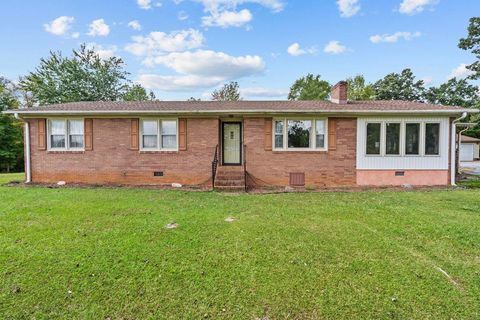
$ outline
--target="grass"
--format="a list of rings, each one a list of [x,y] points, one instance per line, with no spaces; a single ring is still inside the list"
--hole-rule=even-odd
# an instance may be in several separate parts
[[[266,317],[270,319],[341,319],[345,318],[438,319],[479,319],[480,312],[480,190],[435,191],[277,194],[259,195],[230,195],[211,192],[193,192],[133,189],[97,189],[0,187],[0,319],[35,319],[143,319],[147,318],[178,319],[252,319]],[[177,229],[165,230],[165,225],[172,222],[179,224]],[[231,224],[224,221],[228,215],[239,219]],[[2,181],[10,179],[0,175]]]

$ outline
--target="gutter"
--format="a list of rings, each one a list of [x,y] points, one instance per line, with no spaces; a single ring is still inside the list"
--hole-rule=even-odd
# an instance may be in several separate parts
[[[25,169],[26,179],[25,183],[30,183],[31,181],[31,158],[30,153],[31,155],[30,136],[30,126],[28,121],[25,121],[20,117],[18,112],[13,113],[16,119],[21,121],[24,122],[24,149],[25,153],[24,157],[25,161]]]
[[[475,109],[438,110],[431,109],[429,110],[364,110],[342,109],[337,110],[333,109],[316,110],[314,109],[288,109],[284,110],[258,109],[229,110],[222,109],[218,110],[33,110],[14,110],[4,111],[5,114],[14,114],[16,113],[28,116],[51,115],[133,115],[131,114],[140,115],[177,114],[265,114],[299,113],[302,114],[308,113],[315,114],[340,114],[363,115],[376,115],[393,114],[404,115],[421,114],[444,115],[455,115],[459,113],[476,113],[480,111]]]
[[[458,123],[462,120],[467,117],[468,113],[464,111],[460,117],[452,121],[451,136],[451,169],[450,167],[451,173],[451,178],[450,176],[452,186],[456,186],[456,180],[457,150],[459,150],[461,142],[461,134],[457,144],[456,137],[456,132],[457,124],[463,126],[467,127],[460,132],[461,133],[466,130],[471,126],[477,125],[473,123]]]

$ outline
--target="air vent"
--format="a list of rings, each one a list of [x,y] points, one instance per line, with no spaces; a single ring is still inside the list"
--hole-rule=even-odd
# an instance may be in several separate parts
[[[301,172],[302,173],[290,173],[290,183],[289,181],[290,186],[305,186],[305,173]]]
[[[405,174],[405,172],[403,171],[395,171],[395,176],[404,176]]]
[[[155,177],[160,177],[164,175],[163,171],[155,171],[154,174]]]

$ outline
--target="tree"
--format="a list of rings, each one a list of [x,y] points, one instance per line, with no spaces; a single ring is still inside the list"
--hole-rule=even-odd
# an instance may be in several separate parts
[[[301,78],[295,81],[290,90],[288,97],[289,100],[325,100],[329,97],[330,93],[331,85],[326,81],[321,79],[320,75],[307,74],[307,76]]]
[[[358,75],[353,78],[347,78],[348,88],[348,100],[371,100],[375,99],[375,91],[372,84],[367,84],[363,75]]]
[[[11,82],[0,76],[0,171],[6,170],[8,172],[12,169],[20,170],[23,163],[23,144],[21,123],[11,116],[2,114],[2,111],[9,109],[15,109],[19,107],[19,102],[13,94],[14,86]]]
[[[222,88],[214,91],[211,96],[211,99],[215,101],[238,101],[243,99],[240,97],[239,84],[236,82],[230,82],[229,84],[225,84]]]
[[[476,55],[476,61],[467,66],[467,69],[471,70],[473,74],[469,75],[469,79],[480,79],[480,17],[472,17],[469,22],[468,31],[468,36],[465,38],[461,38],[459,41],[458,47],[464,50],[470,50],[472,54]]]
[[[149,100],[154,101],[156,98],[153,92],[151,90],[148,94],[145,88],[138,84],[135,84],[127,89],[127,90],[123,96],[123,100],[126,101],[147,101]]]
[[[124,70],[124,63],[121,58],[113,57],[104,60],[100,58],[98,54],[84,44],[77,50],[73,50],[73,57],[65,57],[59,52],[50,52],[49,58],[42,58],[40,64],[35,71],[30,73],[22,79],[20,84],[22,89],[31,93],[34,100],[42,105],[46,104],[61,103],[79,101],[112,101],[121,100],[128,88],[128,83],[127,76],[129,73]]]
[[[422,102],[425,90],[423,80],[416,81],[412,71],[409,69],[404,69],[400,74],[396,73],[391,73],[387,75],[382,79],[379,80],[373,85],[375,92],[376,99],[381,100],[401,100]]]
[[[429,103],[436,104],[456,106],[461,106],[467,108],[476,107],[480,107],[480,95],[478,87],[470,84],[464,79],[457,80],[456,78],[452,78],[445,83],[437,87],[432,87],[427,90],[425,94],[425,98]]]
[[[197,101],[202,101],[200,100],[202,99],[198,98],[191,97],[186,100],[188,101],[194,102]]]

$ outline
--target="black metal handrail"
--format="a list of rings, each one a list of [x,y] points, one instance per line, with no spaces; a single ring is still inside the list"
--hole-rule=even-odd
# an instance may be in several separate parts
[[[217,143],[215,150],[214,159],[213,157],[212,166],[212,189],[216,188],[215,187],[215,180],[218,163],[218,145]]]
[[[243,148],[243,160],[244,178],[244,187],[246,193],[247,191],[247,176],[246,163],[247,165],[246,158],[246,147],[247,147],[244,143]]]

